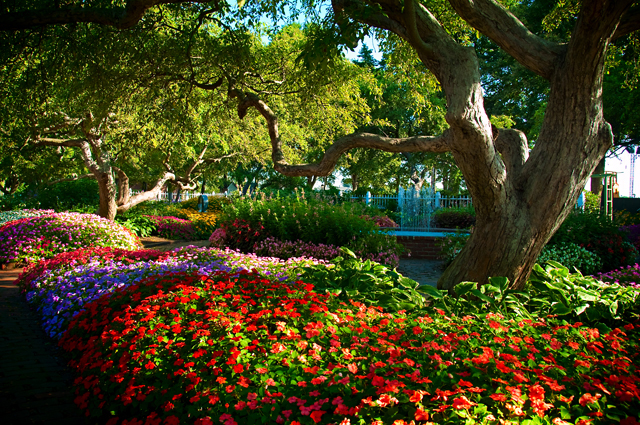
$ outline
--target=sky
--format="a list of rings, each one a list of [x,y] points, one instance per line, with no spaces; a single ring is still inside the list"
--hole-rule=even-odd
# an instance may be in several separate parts
[[[633,191],[635,195],[631,193],[630,187],[631,185],[631,154],[625,150],[616,157],[615,156],[607,157],[606,161],[605,172],[616,172],[621,197],[640,197],[640,179],[638,178],[640,174],[640,155],[636,155],[636,163],[634,177]],[[590,183],[587,183],[586,189],[590,189]]]

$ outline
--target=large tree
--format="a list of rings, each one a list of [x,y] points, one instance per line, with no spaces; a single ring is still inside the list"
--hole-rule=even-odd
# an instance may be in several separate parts
[[[446,118],[449,128],[441,135],[430,137],[388,138],[370,134],[353,134],[337,140],[319,163],[299,165],[288,164],[282,153],[277,131],[277,119],[264,103],[249,97],[241,98],[239,111],[241,115],[250,107],[256,107],[271,125],[274,168],[288,175],[325,174],[331,171],[343,153],[355,147],[366,147],[395,152],[451,152],[462,172],[473,199],[477,215],[476,228],[464,249],[441,277],[438,286],[447,289],[465,280],[485,282],[488,276],[507,276],[517,288],[524,285],[540,251],[571,210],[590,175],[613,143],[612,127],[603,119],[602,88],[606,52],[611,42],[640,28],[640,7],[633,1],[582,1],[570,38],[566,43],[549,40],[530,32],[517,17],[499,3],[489,0],[449,0],[452,10],[473,29],[485,35],[527,69],[549,81],[550,90],[544,117],[535,146],[530,153],[526,137],[521,131],[493,128],[485,110],[477,55],[466,37],[457,37],[437,19],[436,13],[446,16],[442,10],[431,10],[421,2],[385,0],[378,1],[334,0],[332,4],[337,22],[343,29],[356,22],[393,32],[411,45],[423,63],[438,80],[447,100]]]
[[[584,0],[578,4],[569,39],[565,42],[546,38],[531,31],[504,5],[493,0],[458,0],[422,2],[415,0],[332,0],[333,17],[343,36],[333,38],[353,45],[353,37],[373,28],[393,33],[410,46],[427,70],[435,76],[445,94],[447,109],[445,118],[450,127],[439,135],[398,138],[369,134],[352,134],[337,139],[318,163],[294,165],[287,161],[279,130],[277,114],[258,93],[229,81],[229,95],[238,101],[238,113],[242,118],[254,107],[268,123],[274,168],[284,174],[295,176],[326,175],[333,170],[342,154],[353,148],[372,148],[392,152],[451,152],[463,174],[477,213],[476,228],[465,248],[445,272],[439,282],[439,287],[449,289],[464,280],[485,282],[488,276],[507,276],[517,288],[523,286],[541,249],[571,210],[590,175],[613,143],[612,127],[603,118],[603,77],[607,52],[612,42],[640,29],[640,5],[635,0]],[[530,152],[525,134],[515,129],[498,129],[492,125],[484,106],[481,74],[477,55],[472,45],[474,31],[483,34],[524,67],[549,82],[547,105],[535,146]],[[73,12],[44,15],[25,6],[0,15],[0,29],[13,30],[51,23],[74,22],[93,22],[118,26],[124,18],[114,19],[111,11],[100,19],[87,15],[88,10],[98,15],[103,11],[83,2]],[[120,14],[130,18],[132,8],[140,9],[161,2],[148,0],[130,0]],[[332,50],[319,42],[316,50]],[[316,70],[322,70],[323,62],[317,62]]]

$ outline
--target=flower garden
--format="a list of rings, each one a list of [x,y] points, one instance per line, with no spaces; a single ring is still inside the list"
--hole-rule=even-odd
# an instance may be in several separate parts
[[[637,424],[640,420],[640,324],[638,317],[637,264],[590,277],[575,273],[550,259],[546,266],[537,266],[525,291],[510,290],[507,279],[493,278],[481,288],[471,282],[456,286],[456,298],[433,288],[422,287],[392,270],[400,250],[378,226],[370,211],[321,205],[313,200],[262,200],[258,202],[238,201],[208,215],[212,248],[187,247],[168,252],[140,249],[138,237],[129,228],[86,215],[48,211],[16,211],[0,214],[0,263],[14,262],[26,266],[16,283],[41,318],[45,331],[64,351],[75,374],[76,405],[97,423],[118,424],[396,424]],[[167,216],[194,224],[194,220],[152,210],[153,204],[121,220],[139,231],[151,221],[156,233]],[[390,251],[386,260],[372,257]],[[187,235],[175,230],[173,238]]]

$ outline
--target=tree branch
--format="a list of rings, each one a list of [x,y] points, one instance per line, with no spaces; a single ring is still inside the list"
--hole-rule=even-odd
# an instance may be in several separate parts
[[[615,40],[638,30],[640,30],[640,5],[634,5],[624,14],[612,38]]]
[[[95,179],[96,177],[94,174],[91,173],[72,177],[59,179],[48,182],[47,185],[51,185],[62,182],[69,181],[74,181],[82,179],[91,178]]]
[[[558,57],[563,54],[565,49],[562,45],[550,42],[532,33],[510,12],[494,0],[450,0],[450,4],[463,19],[473,27],[488,37],[525,67],[548,80],[553,73]]]
[[[94,23],[124,29],[134,26],[151,7],[164,4],[183,3],[208,3],[210,0],[128,0],[124,7],[105,8],[93,7],[81,7],[73,6],[53,8],[47,8],[17,12],[9,12],[0,15],[0,31],[16,31],[43,26],[76,23]],[[221,7],[216,1],[216,10]]]
[[[93,156],[89,142],[85,139],[67,139],[39,138],[33,143],[36,146],[54,146],[58,147],[62,146],[67,147],[75,147],[79,148],[85,164],[90,171],[97,176],[100,174],[100,167],[93,158]]]
[[[322,159],[318,162],[309,164],[291,165],[286,162],[282,149],[278,127],[277,116],[264,102],[255,95],[240,92],[236,90],[231,90],[230,96],[239,98],[238,115],[242,120],[250,107],[254,107],[266,119],[272,147],[272,158],[275,170],[287,176],[326,176],[332,172],[343,153],[355,148],[370,148],[382,150],[388,152],[446,152],[450,150],[449,144],[451,136],[450,131],[446,131],[439,137],[420,136],[405,138],[389,138],[373,134],[363,133],[344,136],[335,141],[326,151]]]
[[[527,139],[524,133],[518,130],[512,129],[500,129],[494,143],[495,143],[496,149],[500,152],[508,174],[513,178],[517,177],[520,173],[529,155],[529,151]]]

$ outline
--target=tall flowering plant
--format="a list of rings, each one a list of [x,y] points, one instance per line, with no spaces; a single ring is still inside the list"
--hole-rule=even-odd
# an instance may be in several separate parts
[[[89,246],[97,246],[127,249],[136,249],[141,247],[138,237],[122,226],[116,223],[92,214],[66,213],[54,213],[48,215],[24,218],[19,220],[6,223],[0,227],[0,263],[8,263],[13,262],[24,264],[52,257],[59,253],[70,251]]]
[[[173,239],[194,240],[195,231],[193,223],[189,220],[170,216],[156,216],[148,215],[147,217],[151,219],[157,226],[157,234],[162,237],[169,239]]]
[[[109,418],[108,424],[241,424],[248,423],[307,424],[516,423],[526,420],[541,424],[636,423],[640,409],[639,334],[636,324],[607,330],[559,321],[554,318],[508,319],[498,314],[447,316],[441,309],[409,315],[402,312],[392,314],[357,303],[339,303],[331,297],[318,295],[308,284],[280,284],[246,271],[238,276],[221,272],[208,277],[184,272],[151,277],[92,302],[72,322],[60,345],[72,355],[71,366],[80,374],[76,380],[76,402],[88,415]]]
[[[268,236],[265,232],[265,229],[261,222],[256,223],[252,223],[246,220],[240,219],[236,219],[230,223],[223,223],[222,228],[225,234],[225,244],[231,248],[240,250],[242,252],[252,252],[255,244],[262,239]]]

